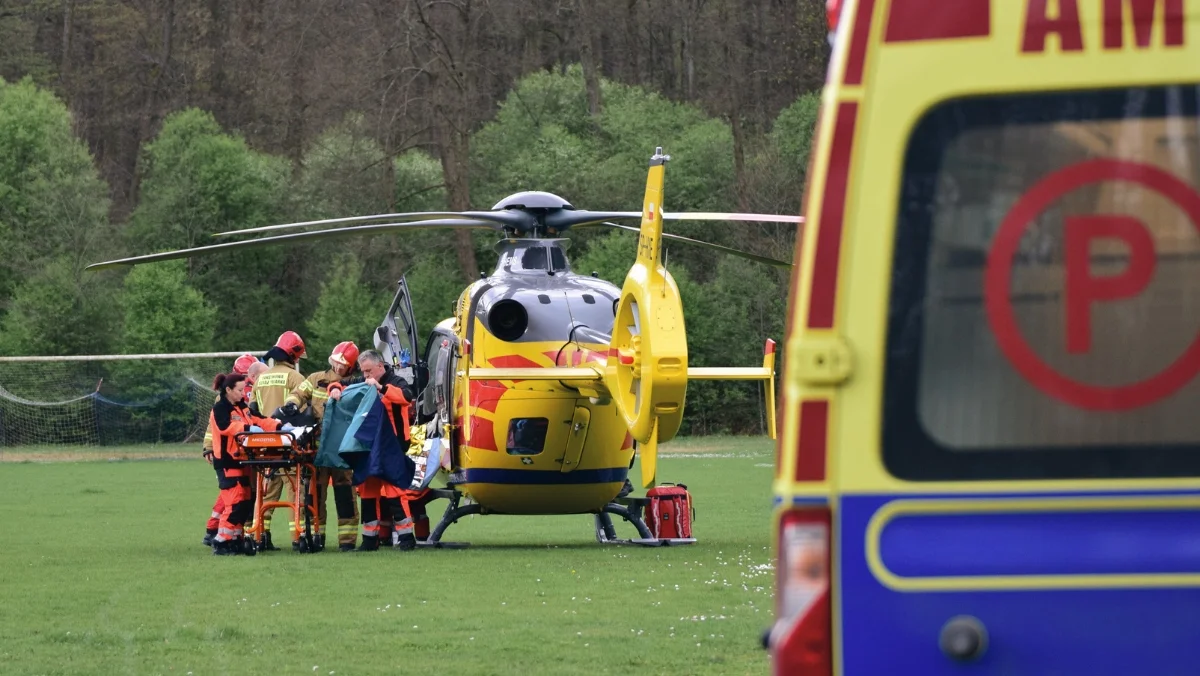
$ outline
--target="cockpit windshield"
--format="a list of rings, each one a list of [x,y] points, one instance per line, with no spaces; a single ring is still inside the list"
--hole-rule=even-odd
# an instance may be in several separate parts
[[[565,272],[570,269],[564,251],[557,242],[535,241],[526,241],[508,242],[502,243],[501,255],[498,268],[510,272]]]

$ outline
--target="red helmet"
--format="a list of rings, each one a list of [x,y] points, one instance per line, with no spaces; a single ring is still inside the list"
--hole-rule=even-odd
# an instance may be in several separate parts
[[[352,370],[356,365],[359,354],[359,350],[353,341],[345,341],[336,345],[329,358],[329,363],[333,366],[344,366]]]
[[[250,354],[244,354],[236,359],[233,365],[233,371],[235,374],[246,375],[251,365],[257,361],[257,358]]]
[[[293,331],[287,331],[280,335],[274,347],[279,348],[290,355],[294,360],[298,360],[306,355],[304,343],[300,336]]]

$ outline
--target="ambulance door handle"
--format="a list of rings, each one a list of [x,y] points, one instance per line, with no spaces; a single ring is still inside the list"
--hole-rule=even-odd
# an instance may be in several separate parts
[[[795,377],[799,384],[813,386],[832,386],[841,384],[850,377],[853,367],[852,353],[848,344],[840,335],[803,335],[789,346],[789,360],[796,364]]]
[[[988,640],[986,628],[977,618],[963,615],[952,618],[943,626],[939,638],[939,647],[946,656],[954,660],[962,662],[971,661],[979,658],[986,652]]]

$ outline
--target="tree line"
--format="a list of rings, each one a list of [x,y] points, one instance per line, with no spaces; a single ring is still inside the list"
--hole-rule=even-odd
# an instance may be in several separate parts
[[[493,74],[525,71],[491,102],[478,91],[459,123],[447,103],[419,128],[417,112],[381,101],[401,84],[375,78],[375,97],[333,99],[369,84],[331,75],[363,77],[379,64],[352,69],[320,50],[350,49],[332,28],[366,7],[353,3],[312,3],[340,15],[312,14],[307,25],[326,38],[303,74],[301,93],[330,106],[325,113],[301,105],[304,132],[284,140],[267,92],[229,81],[249,76],[232,65],[255,23],[250,11],[274,12],[271,30],[285,32],[289,13],[269,2],[191,6],[160,24],[163,41],[186,23],[224,16],[230,30],[219,41],[205,30],[175,39],[153,110],[164,111],[137,140],[133,163],[123,167],[107,145],[133,130],[96,132],[102,119],[71,84],[80,72],[81,41],[99,47],[100,6],[133,8],[123,3],[61,2],[61,59],[50,59],[45,22],[14,35],[27,37],[0,49],[0,71],[22,78],[0,84],[0,243],[7,254],[0,262],[0,354],[47,354],[265,349],[285,327],[302,332],[310,346],[309,370],[320,367],[331,345],[348,337],[367,344],[401,274],[407,275],[423,331],[444,317],[465,285],[493,263],[492,236],[434,231],[250,251],[102,273],[82,273],[84,265],[108,258],[209,243],[214,232],[289,221],[393,211],[488,208],[508,193],[533,189],[555,192],[583,209],[638,209],[647,158],[657,144],[670,153],[666,197],[669,210],[748,210],[797,214],[818,97],[814,73],[824,71],[823,51],[771,75],[787,81],[767,96],[748,95],[739,106],[720,108],[730,84],[708,58],[725,44],[695,38],[731,28],[713,20],[692,22],[687,51],[676,41],[682,22],[669,25],[673,58],[617,50],[614,8],[556,2],[539,33],[582,24],[597,33],[585,42],[568,38],[535,68],[528,35],[521,51],[494,44],[486,63],[429,53],[433,62],[476,66]],[[666,259],[684,294],[692,363],[702,366],[757,362],[764,337],[782,338],[788,274],[703,249],[668,247]],[[753,385],[698,382],[689,388],[688,433],[760,430],[760,395]],[[669,226],[673,232],[784,259],[792,258],[794,227],[700,223]],[[581,231],[572,235],[573,267],[620,283],[633,257],[634,235]],[[500,31],[501,4],[467,3],[409,4],[393,19],[408,30],[404,59],[422,55],[416,29],[458,35],[441,24],[444,6],[482,11],[488,19],[461,30]],[[424,107],[463,87],[443,77],[416,94],[429,72],[395,67],[411,75],[406,91]],[[0,9],[0,31],[51,7],[46,3],[18,3],[20,11]],[[719,17],[722,3],[694,1],[664,5]],[[123,15],[131,21],[173,6],[170,2]],[[87,65],[125,63],[101,49]],[[226,45],[224,56],[200,49],[204,37]],[[754,92],[753,75],[741,72],[737,91]],[[282,48],[272,40],[257,46],[261,60]],[[199,96],[204,87],[230,87],[225,96]],[[579,12],[600,11],[601,20],[579,24]],[[655,35],[659,12],[637,28]],[[777,11],[778,3],[762,3],[747,14]],[[739,39],[729,53],[756,46]],[[464,131],[458,142],[440,124]],[[393,131],[380,126],[386,110]],[[633,0],[629,11],[648,8]],[[124,81],[114,72],[109,87]]]

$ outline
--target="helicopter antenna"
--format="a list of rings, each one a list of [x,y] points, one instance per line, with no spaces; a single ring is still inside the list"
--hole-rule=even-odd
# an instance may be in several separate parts
[[[667,267],[667,262],[669,251],[669,247],[664,241],[663,246],[662,265],[665,270]],[[665,298],[667,291],[665,284],[661,290],[661,296]]]
[[[568,340],[570,342],[575,342],[573,337],[575,332],[576,326],[572,311],[569,297],[565,290],[563,290],[564,300],[565,300],[570,322],[572,328],[569,333]]]

